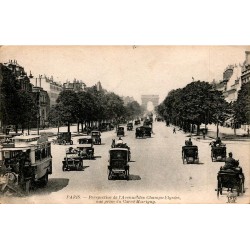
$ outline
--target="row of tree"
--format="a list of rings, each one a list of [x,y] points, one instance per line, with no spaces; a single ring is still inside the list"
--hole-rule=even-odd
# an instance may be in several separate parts
[[[125,106],[122,98],[113,92],[109,92],[103,89],[97,90],[96,86],[91,87],[85,89],[87,90],[83,92],[75,92],[71,90],[65,90],[61,92],[57,100],[57,104],[51,108],[49,115],[49,122],[54,125],[60,126],[63,124],[67,124],[68,128],[68,131],[70,131],[70,124],[74,123],[78,123],[78,133],[80,129],[79,126],[81,126],[81,130],[83,130],[83,127],[98,127],[103,122],[111,121],[115,124],[117,124],[122,120],[131,120],[141,115],[142,111],[140,105],[135,101],[129,103]]]
[[[157,113],[163,117],[167,122],[178,126],[186,132],[193,130],[193,125],[197,125],[197,133],[199,133],[201,124],[211,124],[213,123],[217,125],[217,137],[218,135],[218,126],[231,117],[236,129],[236,123],[249,123],[249,84],[243,85],[239,93],[237,101],[234,103],[230,103],[226,102],[222,92],[215,90],[212,85],[207,82],[196,81],[189,84],[184,87],[170,91],[168,95],[165,99],[156,109]]]
[[[5,130],[8,125],[14,125],[17,133],[18,125],[20,125],[22,130],[24,130],[24,128],[28,128],[32,121],[36,118],[38,106],[37,107],[36,96],[30,91],[24,90],[21,85],[26,85],[31,90],[32,88],[29,79],[26,75],[16,77],[12,70],[11,70],[2,64],[0,64],[0,119],[2,123],[1,125]]]

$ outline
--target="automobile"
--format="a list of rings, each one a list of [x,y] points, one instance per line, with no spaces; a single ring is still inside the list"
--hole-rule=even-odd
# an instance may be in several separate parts
[[[4,144],[9,143],[11,142],[13,137],[11,135],[1,134],[0,135],[0,145],[6,143]]]
[[[137,127],[135,133],[135,138],[143,138],[145,135],[145,129],[142,127]]]
[[[91,137],[93,141],[93,144],[97,144],[101,145],[101,132],[96,130],[95,130],[91,132]]]
[[[147,137],[151,137],[152,129],[150,126],[143,126],[145,136]]]
[[[135,120],[134,125],[138,125],[142,123],[141,122],[140,120]]]
[[[71,147],[68,150],[67,148],[66,154],[63,161],[62,162],[62,170],[65,171],[78,170],[76,171],[83,170],[83,160],[80,154],[80,151]]]
[[[72,145],[73,143],[72,137],[71,136],[71,132],[61,132],[57,134],[57,138],[54,140],[53,141],[54,144],[59,144],[59,145],[63,144],[64,145],[68,144]]]
[[[124,127],[120,126],[117,128],[117,134],[118,138],[120,136],[125,136]]]
[[[78,142],[77,148],[80,152],[80,156],[83,158],[92,159],[94,159],[94,153],[93,140],[91,136],[84,136],[80,138],[79,137]]]
[[[129,167],[128,163],[129,159],[129,150],[126,148],[111,148],[109,151],[109,156],[108,175],[108,180],[112,180],[115,176],[121,176],[125,178],[127,180],[129,180]]]
[[[241,167],[239,167],[239,161],[236,161],[237,165],[238,166],[233,169],[226,169],[223,167],[222,166],[217,174],[217,190],[216,188],[217,194],[217,198],[218,196],[223,194],[223,190],[226,189],[228,193],[229,189],[231,192],[236,191],[238,196],[241,194],[243,194],[245,191],[244,186],[244,182],[245,178]]]
[[[133,129],[133,123],[131,122],[127,124],[127,131],[132,131]]]
[[[186,146],[182,146],[182,155],[183,165],[186,161],[187,164],[192,163],[197,163],[199,162],[198,153],[198,147],[194,145],[184,145]]]
[[[147,119],[143,122],[143,126],[152,126],[152,121],[148,119]]]
[[[130,147],[126,144],[128,143],[121,142],[123,143],[115,143],[112,145],[110,146],[113,148],[124,148],[128,149],[129,154],[128,157],[128,161],[132,160],[131,159],[131,154]]]

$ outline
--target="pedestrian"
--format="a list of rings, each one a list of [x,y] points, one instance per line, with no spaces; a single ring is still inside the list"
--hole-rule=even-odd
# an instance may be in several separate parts
[[[176,133],[176,129],[174,127],[173,129],[173,133]]]
[[[204,140],[205,138],[205,134],[206,134],[205,130],[202,130],[203,138]]]

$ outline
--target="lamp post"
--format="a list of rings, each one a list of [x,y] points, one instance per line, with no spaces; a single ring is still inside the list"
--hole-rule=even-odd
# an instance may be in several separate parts
[[[40,89],[38,89],[37,94],[36,98],[37,96],[37,133],[39,136],[40,121]]]

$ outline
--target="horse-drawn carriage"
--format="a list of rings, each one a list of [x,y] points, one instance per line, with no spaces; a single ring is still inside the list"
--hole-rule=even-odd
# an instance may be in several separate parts
[[[192,163],[197,163],[199,162],[198,153],[198,147],[194,145],[184,145],[186,146],[182,146],[182,155],[183,165],[185,162],[185,160],[187,164]]]
[[[126,148],[111,148],[109,151],[109,157],[108,174],[108,178],[109,180],[113,179],[114,176],[121,176],[128,180],[129,180],[129,164],[128,166],[129,158],[129,150]]]
[[[224,144],[215,144],[217,145],[212,145],[211,148],[211,158],[212,162],[215,161],[225,161],[226,159],[226,145]]]
[[[234,169],[226,169],[222,167],[221,168],[217,175],[217,187],[216,192],[217,190],[217,196],[222,195],[224,189],[227,189],[227,191],[232,191],[230,192],[236,191],[238,196],[241,194],[243,194],[245,192],[244,187],[244,182],[245,178],[241,167],[237,167]]]
[[[78,170],[83,170],[83,160],[80,154],[79,150],[75,149],[74,150],[71,146],[66,152],[66,154],[63,161],[61,162],[63,163],[62,170],[65,171],[75,170],[80,171]]]
[[[73,141],[71,136],[71,132],[62,132],[57,134],[57,138],[54,140],[53,141],[54,144],[57,144],[62,145],[60,144],[66,145],[68,142],[71,146],[73,143]]]
[[[91,133],[91,137],[93,141],[93,144],[97,144],[101,145],[101,132],[99,131],[92,131]]]
[[[93,139],[92,140],[91,136],[86,136],[79,138],[78,141],[77,149],[80,151],[80,156],[83,158],[89,159],[93,159],[94,158],[94,154]]]

